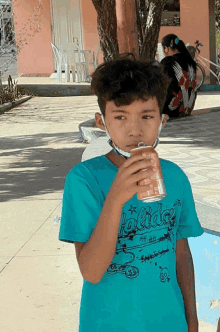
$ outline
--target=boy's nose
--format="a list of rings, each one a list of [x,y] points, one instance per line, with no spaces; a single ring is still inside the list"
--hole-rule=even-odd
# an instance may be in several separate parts
[[[134,123],[134,121],[129,127],[127,131],[129,135],[133,136],[138,137],[143,135],[143,130],[142,126],[138,123]]]

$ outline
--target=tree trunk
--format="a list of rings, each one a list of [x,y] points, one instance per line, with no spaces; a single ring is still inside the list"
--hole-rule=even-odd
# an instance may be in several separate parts
[[[140,59],[144,59],[142,60],[149,59],[155,59],[155,57],[157,49],[157,45],[159,36],[161,21],[162,13],[164,6],[165,5],[167,1],[165,0],[150,0],[148,6],[148,10],[149,10],[146,23],[143,27],[143,24],[141,27],[143,30],[143,41],[142,46],[140,50]],[[139,30],[140,32],[140,27]]]
[[[147,18],[148,14],[147,10],[148,8],[148,4],[146,4],[146,0],[137,0],[136,3],[136,9],[137,23],[138,37],[139,49],[139,53],[140,55],[140,50],[142,49],[144,37],[145,29],[144,27],[146,26]]]
[[[94,6],[97,12],[97,25],[100,39],[100,43],[103,53],[104,61],[111,59],[118,53],[131,52],[135,53],[137,57],[144,60],[151,59],[155,59],[160,28],[162,12],[167,0],[92,0]],[[117,17],[116,14],[116,9],[117,11]]]
[[[117,36],[119,48],[119,53],[132,52],[138,58],[139,58],[139,54],[138,35],[137,26],[136,5],[136,1],[134,0],[116,0],[116,6],[117,28]]]
[[[103,54],[104,61],[112,59],[115,55],[119,53],[118,43],[117,38],[117,28],[116,13],[115,0],[92,0],[94,6],[97,12],[97,26],[100,40],[100,44]]]

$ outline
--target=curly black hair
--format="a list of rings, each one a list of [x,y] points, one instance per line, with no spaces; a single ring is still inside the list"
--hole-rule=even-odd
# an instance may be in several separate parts
[[[166,97],[168,87],[170,80],[163,72],[163,66],[156,61],[148,61],[136,60],[134,53],[125,53],[117,56],[112,60],[110,60],[98,66],[94,72],[92,73],[91,88],[93,94],[97,95],[99,107],[103,115],[105,116],[106,101],[114,101],[117,107],[124,105],[129,105],[136,100],[147,100],[152,97],[156,97],[161,115]]]

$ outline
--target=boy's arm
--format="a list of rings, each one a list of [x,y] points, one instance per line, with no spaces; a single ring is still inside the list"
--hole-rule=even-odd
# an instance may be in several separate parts
[[[176,264],[177,280],[183,295],[185,310],[186,318],[188,325],[188,332],[198,332],[198,320],[196,308],[195,284],[194,273],[194,269],[192,257],[188,243],[187,239],[182,239],[176,242]]]
[[[142,155],[138,154],[130,157],[119,167],[117,174],[111,186],[107,195],[100,215],[97,224],[88,240],[81,248],[77,255],[78,263],[83,277],[86,280],[93,283],[99,283],[111,262],[115,254],[118,237],[118,233],[121,217],[122,210],[125,203],[133,197],[136,193],[145,191],[150,189],[150,179],[145,186],[138,185],[138,182],[146,178],[146,173],[141,170],[147,170],[149,175],[149,176],[154,175],[156,171],[151,160]]]
[[[105,272],[109,266],[114,256],[117,242],[118,232],[123,205],[116,202],[109,194],[106,198],[104,205],[97,224],[90,238],[82,247],[80,251],[77,256],[79,267],[81,272],[84,279],[92,283],[98,283],[101,279]]]

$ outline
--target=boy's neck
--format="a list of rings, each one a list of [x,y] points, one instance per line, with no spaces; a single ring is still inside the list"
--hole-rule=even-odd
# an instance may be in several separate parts
[[[124,163],[126,159],[125,159],[117,154],[112,150],[110,152],[105,155],[115,166],[119,167]]]

